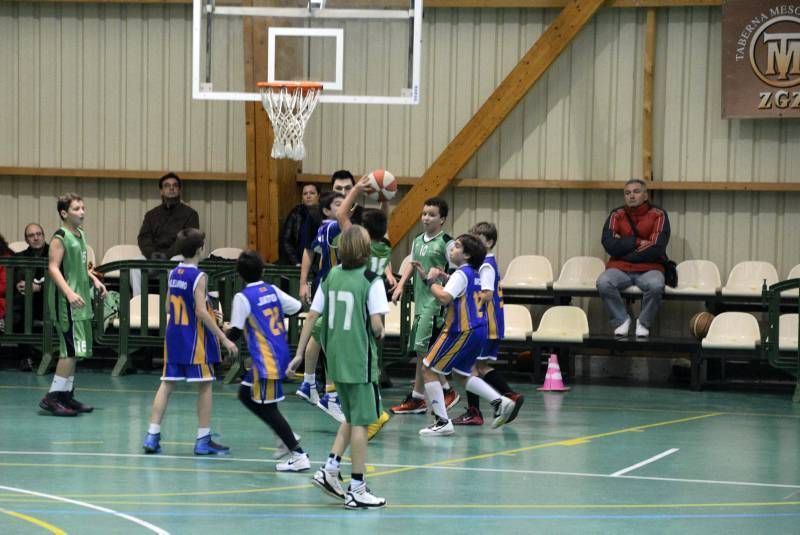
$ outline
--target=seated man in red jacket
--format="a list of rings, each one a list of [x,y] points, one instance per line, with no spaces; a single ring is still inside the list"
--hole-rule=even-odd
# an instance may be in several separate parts
[[[663,264],[670,235],[670,226],[667,214],[664,210],[649,203],[646,183],[638,178],[626,181],[624,189],[625,206],[613,209],[603,227],[602,245],[610,257],[605,270],[597,279],[597,288],[610,316],[610,322],[616,336],[628,336],[632,320],[619,291],[635,285],[644,293],[640,315],[636,322],[636,337],[647,337],[660,305],[665,285]]]

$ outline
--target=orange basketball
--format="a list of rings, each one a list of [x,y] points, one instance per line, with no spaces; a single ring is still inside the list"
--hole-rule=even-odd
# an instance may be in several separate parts
[[[689,330],[691,334],[701,341],[708,333],[712,322],[715,316],[709,312],[703,311],[696,314],[690,319],[689,326]]]

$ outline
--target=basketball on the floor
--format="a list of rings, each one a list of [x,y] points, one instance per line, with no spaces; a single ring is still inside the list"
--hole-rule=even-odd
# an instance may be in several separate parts
[[[698,339],[701,340],[707,335],[713,320],[715,316],[707,311],[697,312],[690,320],[689,325],[690,333]]]
[[[370,199],[382,202],[390,200],[394,197],[397,191],[397,182],[395,176],[391,173],[383,169],[377,169],[368,174],[368,178],[370,182],[370,186],[371,190],[367,194]]]

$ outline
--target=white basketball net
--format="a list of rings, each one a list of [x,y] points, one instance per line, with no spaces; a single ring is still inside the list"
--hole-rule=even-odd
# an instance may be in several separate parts
[[[274,133],[274,140],[271,155],[275,159],[287,158],[295,160],[303,160],[305,156],[305,148],[303,142],[304,131],[308,120],[315,108],[321,93],[321,87],[304,88],[296,87],[277,86],[275,87],[261,87],[262,104],[270,119]]]

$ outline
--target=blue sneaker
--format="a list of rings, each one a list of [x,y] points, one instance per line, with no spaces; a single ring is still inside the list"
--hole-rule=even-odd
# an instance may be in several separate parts
[[[210,434],[196,440],[194,451],[194,455],[225,455],[230,452],[230,448],[214,442],[211,434]]]
[[[306,382],[302,382],[296,391],[296,395],[302,399],[315,406],[319,401],[320,397],[316,389],[315,385]]]
[[[161,453],[160,440],[160,433],[153,434],[151,433],[147,433],[144,440],[143,445],[144,452],[148,454]]]
[[[316,406],[340,423],[345,423],[346,420],[341,408],[339,400],[335,393],[331,394],[327,393],[320,397]]]

